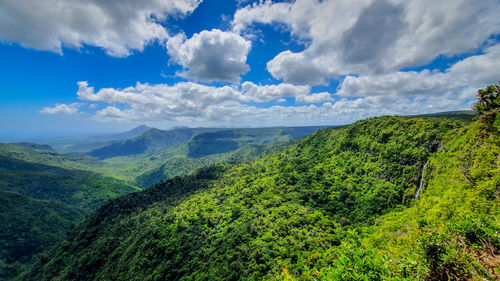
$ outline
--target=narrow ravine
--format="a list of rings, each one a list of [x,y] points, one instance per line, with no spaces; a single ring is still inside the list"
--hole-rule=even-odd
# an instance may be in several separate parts
[[[418,199],[419,199],[421,191],[423,187],[423,185],[425,174],[426,169],[427,165],[428,162],[426,162],[423,167],[420,179],[419,186],[415,195],[415,198]]]

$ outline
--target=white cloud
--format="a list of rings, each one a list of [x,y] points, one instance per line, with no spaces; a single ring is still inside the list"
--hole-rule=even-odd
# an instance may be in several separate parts
[[[286,21],[288,13],[290,13],[293,6],[291,3],[280,3],[272,4],[271,1],[267,1],[264,3],[259,4],[255,3],[238,10],[237,11],[234,16],[233,27],[233,31],[238,33],[242,33],[248,26],[254,22],[269,24],[276,21],[284,22],[288,24],[293,24],[293,21]]]
[[[330,93],[324,92],[320,93],[316,93],[308,95],[300,95],[295,97],[296,102],[301,103],[321,103],[327,101],[334,101]]]
[[[289,97],[304,96],[308,94],[311,90],[309,86],[297,86],[290,84],[284,83],[276,85],[257,85],[251,82],[244,82],[241,87],[244,95],[244,99],[248,101],[262,102],[266,102],[282,97]]]
[[[284,81],[305,84],[321,84],[327,79],[355,73],[363,75],[376,75],[396,71],[407,67],[425,65],[440,55],[451,56],[464,53],[481,47],[490,37],[500,32],[500,7],[497,0],[476,1],[472,0],[442,1],[425,0],[419,1],[395,0],[374,1],[370,0],[298,0],[292,3],[273,3],[269,1],[244,7],[236,12],[233,21],[233,31],[243,34],[250,32],[252,23],[262,23],[267,24],[282,23],[288,26],[292,35],[298,38],[309,39],[311,43],[301,52],[284,51],[268,62],[267,67],[273,77]]]
[[[240,88],[227,86],[220,87],[203,85],[192,82],[182,82],[172,85],[160,84],[154,85],[138,83],[134,86],[122,89],[104,88],[97,91],[85,81],[79,82],[77,96],[83,102],[98,104],[104,108],[95,113],[94,118],[103,121],[144,123],[149,122],[163,123],[169,126],[183,125],[194,126],[240,126],[244,125],[257,126],[332,124],[343,124],[369,117],[384,115],[402,115],[438,112],[470,108],[474,100],[477,89],[497,82],[500,73],[497,68],[500,63],[500,44],[486,48],[483,54],[468,57],[456,63],[443,72],[425,70],[353,76],[348,76],[341,82],[335,95],[325,92],[311,93],[311,87],[285,83],[274,85],[258,85],[252,82],[243,82]],[[58,111],[62,112],[68,106],[58,105],[52,109],[42,109],[46,113]],[[286,105],[280,103],[291,97],[295,98],[295,105]],[[263,103],[271,102],[272,106]]]
[[[475,89],[483,87],[486,85],[496,83],[500,78],[500,73],[497,66],[500,65],[500,44],[486,49],[484,54],[468,57],[456,63],[444,72],[441,72],[425,70],[418,72],[413,71],[403,72],[402,71],[378,75],[346,76],[340,85],[337,94],[341,96],[359,97],[368,96],[380,96],[385,95],[415,97],[416,98],[424,98],[431,97],[444,99],[453,95],[458,96],[468,92],[468,98],[474,98]],[[457,99],[463,101],[463,99],[459,98]]]
[[[78,82],[79,89],[77,95],[81,101],[98,102],[109,105],[105,108],[98,111],[94,116],[97,120],[106,121],[137,122],[156,122],[163,121],[178,124],[202,125],[233,124],[254,124],[254,121],[264,124],[272,125],[275,121],[273,114],[284,114],[291,118],[296,118],[290,115],[298,112],[304,118],[305,111],[317,108],[306,106],[287,109],[283,107],[259,108],[244,103],[251,102],[266,102],[284,97],[295,97],[298,102],[316,103],[332,99],[328,93],[310,93],[310,86],[295,86],[290,84],[268,85],[257,85],[250,82],[243,83],[240,90],[227,86],[222,87],[206,86],[191,82],[181,82],[170,86],[165,84],[152,85],[137,83],[136,86],[122,89],[104,88],[96,92],[86,81]],[[284,121],[285,117],[278,117]],[[301,119],[300,124],[305,122]]]
[[[209,121],[224,120],[233,116],[237,113],[241,114],[252,107],[241,103],[251,102],[262,103],[285,97],[295,97],[298,102],[305,103],[316,103],[332,99],[328,93],[322,93],[310,94],[310,86],[295,86],[290,84],[268,85],[257,85],[251,82],[244,82],[240,90],[227,86],[219,87],[203,85],[191,82],[182,82],[172,85],[161,84],[153,85],[137,83],[134,87],[128,87],[123,89],[103,88],[96,92],[86,81],[79,81],[77,96],[82,101],[104,103],[110,105],[96,113],[96,118],[100,120],[135,121],[155,121],[164,120],[168,121],[195,120],[201,122],[205,119]],[[248,114],[256,113],[249,110]]]
[[[433,73],[428,70],[424,70],[420,72],[411,71],[405,72],[397,72],[379,75],[351,76],[346,76],[342,82],[337,93],[339,96],[352,96],[356,97],[388,95],[415,96],[422,95],[437,94],[441,91],[449,88],[447,76],[443,73],[439,72]]]
[[[238,82],[241,74],[248,72],[249,67],[246,63],[247,56],[252,44],[236,33],[222,31],[217,29],[209,31],[205,30],[197,34],[195,34],[188,40],[184,34],[179,34],[171,38],[167,42],[167,49],[172,61],[181,65],[187,70],[180,73],[181,76],[207,82],[218,81],[225,81]]]
[[[53,107],[45,107],[40,110],[40,113],[47,114],[56,114],[71,115],[75,115],[78,111],[77,106],[80,104],[74,103],[69,105],[63,104],[57,104]]]
[[[145,46],[156,40],[164,40],[168,38],[167,30],[158,23],[170,15],[174,16],[185,15],[193,11],[202,0],[171,0],[167,1],[147,0],[143,1],[129,0],[93,0],[83,1],[61,0],[3,0],[0,6],[0,40],[7,42],[15,42],[25,47],[62,53],[62,46],[79,49],[84,45],[88,45],[102,48],[110,55],[119,57],[128,56],[133,50],[142,51]]]
[[[318,93],[311,93],[311,87],[307,86],[295,85],[286,83],[282,83],[277,85],[257,85],[251,82],[244,82],[241,87],[242,101],[261,102],[267,102],[275,100],[278,102],[284,102],[283,97],[295,97],[295,101],[299,103],[319,103],[327,101],[333,101],[331,94],[326,92]]]
[[[79,89],[77,95],[81,101],[100,102],[110,104],[122,104],[129,108],[122,111],[115,106],[110,106],[98,112],[97,116],[104,119],[115,120],[120,120],[124,119],[131,120],[175,120],[180,118],[205,116],[212,106],[220,105],[225,106],[235,102],[241,99],[241,94],[229,86],[219,87],[206,86],[190,82],[182,82],[171,86],[164,84],[153,85],[137,83],[136,86],[123,89],[104,88],[95,93],[94,87],[89,87],[86,81],[78,82]]]

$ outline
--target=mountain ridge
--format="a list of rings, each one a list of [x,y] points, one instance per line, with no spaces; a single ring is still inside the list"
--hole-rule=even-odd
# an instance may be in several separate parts
[[[135,138],[112,144],[96,150],[91,151],[87,154],[100,159],[103,159],[121,156],[133,155],[156,151],[160,149],[168,148],[177,144],[191,140],[189,156],[192,157],[199,157],[214,154],[232,151],[247,144],[267,144],[278,141],[287,141],[291,139],[303,137],[325,126],[305,126],[303,127],[281,127],[259,128],[235,128],[231,129],[211,128],[180,128],[169,130],[162,130],[154,128],[147,131]],[[225,133],[229,133],[232,135],[219,138],[224,140],[228,143],[221,144],[217,137]],[[201,147],[196,143],[192,143],[197,138],[201,138],[205,136]],[[238,138],[238,140],[229,140],[232,138]]]

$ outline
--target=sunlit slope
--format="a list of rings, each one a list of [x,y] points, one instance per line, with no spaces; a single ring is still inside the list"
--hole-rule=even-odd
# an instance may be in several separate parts
[[[317,126],[304,127],[258,128],[230,129],[204,128],[183,128],[166,131],[154,129],[150,130],[139,137],[95,151],[90,154],[104,159],[100,163],[115,174],[142,188],[146,188],[153,184],[171,177],[190,173],[199,168],[215,164],[229,162],[238,162],[254,160],[273,151],[277,151],[301,138],[313,133],[323,127]]]
[[[465,124],[440,118],[383,117],[361,121],[341,129],[324,129],[306,138],[288,150],[250,163],[218,166],[201,170],[195,175],[168,180],[140,193],[124,196],[104,206],[72,233],[68,239],[41,257],[31,272],[23,277],[27,280],[193,280],[250,280],[281,277],[284,270],[297,278],[308,280],[328,268],[335,256],[337,246],[343,243],[352,229],[372,225],[380,215],[386,214],[410,204],[417,188],[422,167],[439,148],[444,135]]]

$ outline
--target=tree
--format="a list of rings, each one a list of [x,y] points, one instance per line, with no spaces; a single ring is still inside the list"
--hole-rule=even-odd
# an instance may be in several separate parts
[[[496,117],[500,110],[500,81],[498,85],[492,85],[488,86],[484,89],[480,89],[477,94],[478,102],[472,108],[478,113],[480,121],[486,125],[488,129],[491,129],[493,124],[500,123],[500,121],[496,121]],[[495,127],[499,127],[496,124]]]

